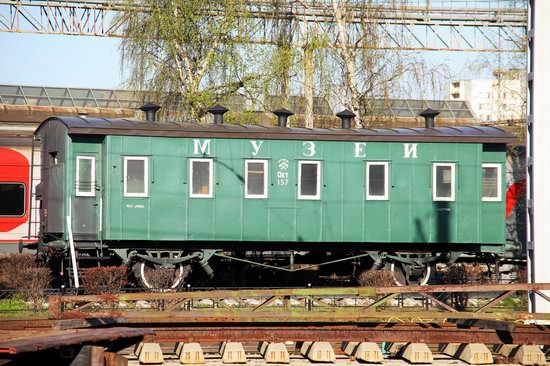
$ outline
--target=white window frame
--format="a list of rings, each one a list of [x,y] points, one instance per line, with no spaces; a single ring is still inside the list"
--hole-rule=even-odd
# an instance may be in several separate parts
[[[298,163],[298,200],[319,200],[320,198],[321,166],[321,162],[312,160],[299,160]],[[305,164],[316,164],[317,168],[316,172],[317,174],[316,196],[310,195],[301,195],[301,185],[302,165]]]
[[[252,159],[249,160],[245,160],[245,198],[256,199],[263,199],[268,198],[268,160]],[[259,195],[255,194],[248,194],[248,184],[249,174],[248,176],[249,168],[248,163],[258,163],[263,165],[263,170],[264,174],[263,176],[264,180],[263,185],[263,190],[264,194]]]
[[[483,184],[483,168],[497,168],[497,197],[483,197],[483,185],[482,188],[482,201],[495,202],[503,201],[502,200],[502,164],[498,163],[482,163],[482,186]]]
[[[78,155],[76,158],[76,167],[75,188],[76,190],[75,195],[81,197],[95,197],[96,193],[95,192],[95,187],[94,187],[96,180],[96,167],[95,169],[96,160],[95,156]],[[80,180],[79,182],[80,174],[80,162],[83,160],[91,160],[91,191],[89,192],[80,190]]]
[[[189,161],[189,193],[191,198],[213,198],[213,159],[207,158],[190,158]],[[193,162],[207,162],[209,165],[209,194],[202,194],[198,193],[193,195]]]
[[[366,163],[366,200],[388,200],[388,188],[389,166],[388,162],[383,162],[374,161]],[[370,166],[380,165],[384,167],[384,195],[369,195],[369,188],[370,184],[369,175],[370,170],[369,169]]]
[[[432,191],[433,201],[455,201],[456,177],[456,163],[433,163],[432,168]],[[451,167],[451,197],[437,197],[437,167]]]
[[[141,156],[124,156],[124,197],[148,197],[149,175],[149,171],[148,164],[149,158]],[[144,193],[129,193],[127,190],[127,162],[131,160],[144,161]]]

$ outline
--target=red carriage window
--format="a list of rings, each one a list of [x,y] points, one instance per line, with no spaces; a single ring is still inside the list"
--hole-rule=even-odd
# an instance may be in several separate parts
[[[0,216],[23,216],[25,213],[25,185],[21,183],[0,183]]]

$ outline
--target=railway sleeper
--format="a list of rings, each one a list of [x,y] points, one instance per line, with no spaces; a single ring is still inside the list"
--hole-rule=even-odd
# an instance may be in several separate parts
[[[347,341],[341,343],[341,350],[350,360],[371,363],[382,363],[389,358],[396,357],[401,358],[411,364],[433,364],[434,358],[431,349],[424,343],[391,342],[382,344],[385,354],[376,342],[353,342]],[[477,343],[466,344],[454,343],[439,344],[439,351],[443,354],[471,365],[493,364],[495,360],[492,353],[485,344]],[[502,344],[494,347],[494,352],[512,363],[528,366],[546,364],[546,357],[542,350],[537,345],[518,345]],[[307,342],[296,342],[296,351],[303,357],[314,363],[337,363],[336,354],[330,342]],[[288,343],[263,341],[258,344],[257,350],[266,363],[290,364],[293,358],[288,350]],[[214,352],[218,354],[224,364],[246,364],[249,360],[247,356],[254,357],[240,342],[221,342]],[[211,359],[212,353],[206,357],[200,344],[195,342],[188,343],[176,342],[173,352],[181,364],[205,364],[207,359]],[[159,343],[140,343],[135,347],[134,354],[140,364],[162,364],[172,357],[163,355],[161,347]]]
[[[546,363],[546,359],[545,355],[539,347],[534,345],[520,345],[504,344],[498,346],[496,350],[498,354],[509,359],[512,359],[515,363],[519,363],[523,365],[542,365]]]
[[[492,354],[485,344],[478,343],[464,344],[454,343],[450,343],[443,347],[443,353],[444,353],[452,357],[457,358],[467,363],[476,365],[483,364],[493,364],[493,359]]]

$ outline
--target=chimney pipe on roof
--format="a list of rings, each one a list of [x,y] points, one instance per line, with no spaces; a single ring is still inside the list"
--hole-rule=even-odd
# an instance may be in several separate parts
[[[346,109],[342,111],[335,115],[341,119],[341,128],[346,129],[350,129],[351,127],[351,123],[352,119],[357,115],[347,109]]]
[[[147,103],[140,107],[139,109],[145,112],[146,120],[146,121],[151,122],[155,122],[156,120],[156,112],[161,108],[160,106],[150,102],[147,102]]]
[[[428,128],[434,128],[435,126],[435,118],[439,113],[440,115],[440,111],[429,108],[427,108],[427,109],[420,113],[419,115],[425,118],[425,127]]]
[[[286,109],[282,108],[272,111],[277,117],[278,119],[278,126],[281,127],[287,127],[288,116],[289,117],[295,114],[294,113]]]
[[[223,116],[228,110],[227,108],[218,104],[208,109],[208,112],[214,115],[214,124],[223,124]]]

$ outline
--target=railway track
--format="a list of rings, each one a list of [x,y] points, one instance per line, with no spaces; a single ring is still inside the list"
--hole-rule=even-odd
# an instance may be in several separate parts
[[[46,321],[41,321],[42,328],[30,326],[22,320],[9,322],[8,329],[2,323],[2,329],[20,337],[11,341],[0,341],[0,353],[11,346],[14,354],[23,354],[40,350],[19,347],[63,348],[71,346],[101,348],[107,343],[100,336],[107,333],[111,336],[118,333],[143,334],[139,339],[132,338],[131,344],[112,342],[104,349],[115,349],[117,355],[137,364],[138,360],[150,359],[152,363],[159,363],[160,358],[165,364],[178,363],[182,352],[176,352],[179,343],[199,345],[207,364],[227,363],[223,361],[224,354],[219,347],[225,342],[230,341],[241,347],[249,364],[267,363],[265,356],[257,350],[262,343],[284,344],[291,364],[310,362],[312,358],[301,348],[304,343],[322,343],[324,351],[339,356],[332,361],[336,364],[356,359],[354,355],[344,353],[346,342],[376,344],[382,353],[382,345],[386,345],[387,354],[382,357],[384,361],[406,360],[400,362],[417,363],[411,357],[407,358],[400,349],[408,344],[429,349],[431,354],[429,363],[439,364],[447,362],[457,363],[452,355],[442,353],[442,344],[454,343],[466,346],[485,344],[485,352],[477,351],[480,356],[490,354],[493,361],[498,359],[500,363],[530,363],[517,361],[496,352],[503,345],[513,345],[517,348],[523,345],[550,345],[550,326],[523,324],[513,325],[507,330],[489,328],[487,324],[470,326],[450,323],[384,323],[334,324],[217,324],[190,324],[183,326],[178,324],[134,323],[130,325],[101,319],[88,319],[89,323],[104,324],[81,328],[75,332],[92,331],[99,338],[91,341],[81,339],[75,344],[64,343],[76,330],[53,330],[66,322],[49,319],[49,329]],[[132,343],[138,341],[147,349],[140,354]],[[398,349],[390,350],[393,345],[397,345]],[[61,340],[61,344],[51,340]],[[229,363],[242,363],[235,360]]]
[[[412,364],[428,348],[430,356],[421,362],[432,363],[443,350],[442,345],[448,345],[443,360],[466,359],[463,352],[493,361],[499,358],[528,365],[530,361],[517,356],[525,354],[531,345],[543,346],[550,345],[550,326],[539,323],[550,319],[550,314],[529,313],[521,308],[526,295],[535,294],[549,300],[543,291],[550,290],[550,284],[518,285],[452,286],[423,286],[400,288],[346,288],[197,291],[180,293],[173,292],[107,295],[61,296],[49,297],[49,318],[0,319],[0,356],[10,360],[26,357],[25,361],[32,362],[32,357],[59,357],[58,353],[65,348],[78,355],[87,350],[90,360],[107,360],[115,366],[122,356],[127,361],[179,362],[183,354],[198,356],[199,350],[206,363],[241,363],[242,359],[231,358],[223,348],[224,342],[234,355],[239,354],[251,363],[269,362],[265,352],[259,352],[261,345],[279,348],[291,363],[316,361],[315,353],[334,355],[329,361],[337,363],[357,359],[357,349],[372,348],[382,356],[382,348],[386,353],[380,362],[391,356],[405,358]],[[540,363],[544,355],[539,347],[528,353]],[[469,294],[471,301],[457,302],[457,294]],[[490,351],[496,346],[505,348],[504,356]],[[183,352],[184,345],[194,348]],[[353,350],[346,346],[350,341],[354,346]],[[133,349],[136,344],[141,345],[139,350]],[[472,347],[482,347],[481,351]]]

